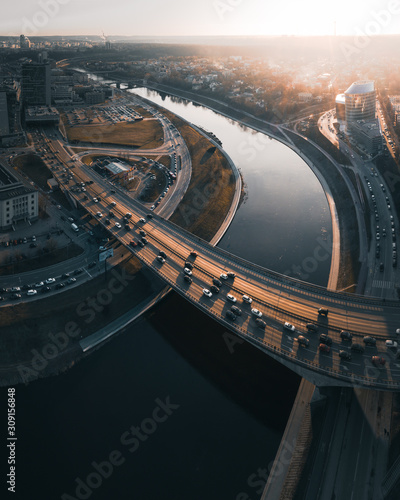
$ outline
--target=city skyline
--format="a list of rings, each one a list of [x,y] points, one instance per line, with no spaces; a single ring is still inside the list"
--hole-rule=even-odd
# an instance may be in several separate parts
[[[315,35],[341,35],[348,36],[393,34],[400,33],[400,0],[377,1],[373,0],[349,2],[339,0],[333,4],[322,3],[317,0],[307,0],[301,3],[292,0],[288,0],[283,4],[277,3],[272,5],[258,0],[210,0],[204,3],[180,0],[173,0],[166,5],[159,0],[151,0],[145,3],[116,0],[112,3],[101,0],[41,0],[35,4],[26,0],[8,6],[6,14],[0,23],[0,36],[15,36],[23,33],[28,36],[75,35],[100,35],[104,32],[106,36],[208,36],[295,35],[300,36]]]

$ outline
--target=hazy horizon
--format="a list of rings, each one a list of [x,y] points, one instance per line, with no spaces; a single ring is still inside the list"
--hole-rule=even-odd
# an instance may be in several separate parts
[[[104,32],[105,36],[140,37],[163,37],[212,36],[216,37],[237,36],[323,36],[336,34],[340,36],[381,35],[400,34],[400,0],[379,1],[373,0],[356,0],[352,2],[341,0],[328,4],[315,0],[305,0],[301,2],[294,0],[287,0],[284,4],[268,2],[260,0],[208,0],[202,3],[192,0],[172,0],[166,4],[160,0],[149,0],[145,3],[136,1],[116,0],[112,3],[104,0],[40,0],[34,3],[30,0],[20,0],[7,6],[7,10],[0,22],[0,36],[17,36],[22,33],[28,36],[100,36]]]

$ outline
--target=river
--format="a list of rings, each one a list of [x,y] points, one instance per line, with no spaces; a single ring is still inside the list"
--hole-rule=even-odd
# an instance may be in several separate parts
[[[299,383],[298,377],[254,348],[236,339],[228,332],[175,294],[171,295],[151,312],[64,375],[16,388],[17,414],[17,498],[49,500],[79,498],[133,500],[153,500],[161,498],[180,500],[254,500],[260,497],[265,478],[277,450]],[[135,92],[164,106],[196,124],[214,132],[242,173],[246,188],[246,197],[220,245],[225,249],[276,271],[302,275],[312,282],[323,285],[327,283],[330,262],[329,253],[311,268],[309,264],[316,248],[329,240],[331,231],[329,210],[322,188],[305,163],[288,148],[205,108],[139,88]],[[1,396],[5,408],[6,390],[1,389]]]

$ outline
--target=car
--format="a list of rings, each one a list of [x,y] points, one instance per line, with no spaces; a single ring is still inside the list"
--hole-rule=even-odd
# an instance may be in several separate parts
[[[211,284],[210,289],[213,293],[219,293],[219,288],[217,286],[213,285],[212,286]]]
[[[207,289],[203,289],[203,294],[209,298],[213,297],[212,296],[212,295],[211,291]]]
[[[291,324],[287,322],[285,322],[283,326],[284,326],[284,328],[292,332],[295,332],[295,327]]]
[[[213,278],[213,284],[220,288],[221,286],[222,288],[222,282],[216,278]]]
[[[40,289],[41,293],[47,293],[51,291],[51,288],[48,286],[44,286],[44,287]]]
[[[374,365],[377,365],[384,366],[386,362],[386,359],[384,357],[380,356],[373,356],[372,355],[371,360]]]
[[[186,266],[183,270],[183,271],[186,275],[190,276],[192,275],[192,271],[188,268]]]
[[[234,275],[236,274],[232,272],[228,272],[227,275],[229,278],[234,279],[236,275]]]
[[[92,268],[97,265],[97,262],[95,261],[91,261],[93,262],[89,263],[88,268]]]
[[[125,224],[124,226],[125,230],[130,231],[131,229],[132,228],[128,225],[130,224]]]
[[[66,279],[70,277],[70,274],[68,273],[64,273],[61,275],[61,279]]]
[[[83,271],[83,270],[79,268],[80,269],[76,269],[74,272],[74,275],[78,275],[82,273]]]
[[[167,254],[163,251],[159,251],[159,255],[165,259],[167,259]]]
[[[56,281],[55,278],[49,278],[45,280],[46,285],[47,284],[51,284],[55,282]]]
[[[345,350],[339,350],[339,356],[341,359],[350,360],[351,360],[351,353]]]
[[[231,311],[237,316],[241,316],[242,314],[242,313],[241,309],[236,306],[231,306]]]
[[[64,287],[65,287],[65,283],[61,282],[56,284],[56,289],[60,289]]]
[[[148,242],[149,241],[145,238],[147,237],[142,237],[141,240],[144,244],[147,244]]]
[[[242,297],[243,302],[247,302],[245,303],[251,304],[252,302],[252,298],[248,297],[250,296],[244,295]]]
[[[186,275],[185,274],[184,279],[185,281],[189,283],[192,283],[192,278],[190,276]]]
[[[13,293],[21,291],[21,288],[19,287],[13,287],[8,290],[8,291]]]
[[[190,252],[190,256],[195,257],[193,258],[197,257],[198,254],[197,253],[195,250],[193,250]]]
[[[309,343],[309,340],[305,337],[301,335],[299,335],[297,339],[297,342],[302,346],[308,347]]]
[[[122,228],[121,224],[117,222],[116,222],[114,226],[115,228],[120,229]]]
[[[33,242],[31,243],[30,243],[29,247],[32,248],[36,248],[37,246],[37,244]]]
[[[226,316],[233,321],[235,321],[236,320],[236,316],[232,311],[228,310],[226,312]]]
[[[31,289],[27,291],[27,296],[32,296],[37,294],[37,290],[33,289]]]
[[[102,213],[98,211],[97,213],[96,211],[96,216],[100,218],[104,216],[103,215]]]
[[[366,346],[375,346],[376,344],[376,339],[372,337],[368,336],[366,336],[363,338],[363,342],[364,342]]]
[[[261,329],[265,329],[266,325],[265,321],[261,320],[260,318],[256,318],[256,320],[255,321],[257,326]]]
[[[156,258],[159,262],[163,264],[164,262],[165,264],[165,259],[161,256],[159,254]]]
[[[22,297],[21,294],[17,293],[13,293],[10,297],[10,299],[14,300],[18,299]]]
[[[92,201],[95,203],[98,203],[99,202],[98,198],[94,197],[93,199],[92,197]]]
[[[386,347],[393,349],[396,349],[398,345],[398,343],[396,341],[392,340],[386,340],[385,343]]]
[[[126,218],[130,219],[132,216],[133,215],[129,212],[128,211],[125,215]]]
[[[31,239],[33,241],[31,242],[36,242],[36,237],[34,234]]]
[[[332,343],[332,338],[325,334],[321,334],[319,339],[321,343],[323,343],[327,345],[331,345]]]
[[[43,282],[39,282],[35,284],[35,288],[42,288],[40,287],[44,286],[44,282],[42,281]]]
[[[143,218],[141,218],[140,217],[139,222],[144,223],[147,221]]]
[[[110,211],[109,211],[108,215],[110,218],[114,218],[115,216],[114,212]]]
[[[226,297],[228,301],[235,303],[237,301],[236,297],[232,296],[234,295],[229,294],[228,293]]]
[[[379,268],[381,273],[382,272],[384,271],[384,266],[383,262],[381,262]]]
[[[307,323],[306,326],[307,330],[314,332],[317,332],[318,330],[318,326],[312,323]]]
[[[110,219],[106,218],[104,221],[105,224],[108,225],[111,223]]]
[[[340,336],[342,340],[351,341],[353,335],[349,332],[341,329]]]
[[[135,247],[137,246],[137,242],[133,240],[130,241],[130,246]]]
[[[66,284],[72,284],[76,282],[78,280],[74,277],[70,277],[66,282]]]
[[[328,309],[324,308],[319,308],[318,310],[318,314],[321,315],[328,316]]]
[[[153,215],[149,213],[145,215],[147,216],[146,217],[150,219],[153,218]]]
[[[141,236],[146,236],[146,232],[145,231],[141,229],[139,232]]]
[[[185,262],[184,268],[185,267],[191,270],[193,269],[193,264],[192,264],[189,262]]]
[[[111,194],[115,194],[117,192],[113,189],[111,189],[110,192]]]
[[[138,242],[138,245],[143,248],[145,245],[140,239]]]
[[[319,346],[319,350],[323,352],[329,353],[331,348],[330,347],[330,346],[324,343],[320,343]]]
[[[113,201],[109,204],[114,207],[116,206],[116,202],[114,201]]]
[[[228,278],[229,277],[225,274],[223,273],[221,274],[220,275],[220,279],[227,280]]]

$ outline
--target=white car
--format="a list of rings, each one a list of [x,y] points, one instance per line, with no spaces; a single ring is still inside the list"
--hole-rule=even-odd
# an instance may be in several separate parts
[[[396,347],[397,349],[398,343],[396,341],[390,340],[386,340],[385,345],[386,343],[386,347],[395,349]]]
[[[262,318],[262,313],[257,309],[253,308],[252,310],[251,308],[251,313],[256,316],[260,318],[261,316]]]
[[[227,280],[228,278],[229,277],[225,274],[223,273],[221,274],[220,275],[220,279]]]
[[[32,296],[37,294],[37,290],[31,289],[32,290],[28,290],[27,293],[28,296]]]
[[[183,272],[187,275],[190,276],[192,275],[192,271],[188,268],[184,268]]]
[[[93,202],[98,203],[99,200],[97,198],[93,198]]]
[[[101,212],[96,212],[96,216],[100,218],[104,216],[103,215]]]
[[[138,220],[142,223],[145,223],[147,221],[143,218],[141,218]]]
[[[47,284],[51,284],[55,282],[56,281],[55,278],[49,278],[45,280],[46,285]]]
[[[229,300],[231,302],[235,303],[237,301],[236,297],[232,296],[234,295],[228,294],[227,295],[227,300]]]
[[[287,322],[284,323],[284,328],[293,332],[295,332],[295,327],[289,323]]]
[[[121,227],[121,224],[117,222],[116,224],[115,222],[115,227],[119,229],[121,229],[122,225]]]
[[[252,302],[252,298],[248,297],[250,296],[244,295],[243,294],[242,299],[243,301],[249,304],[253,303]]]
[[[212,296],[212,295],[211,291],[207,289],[203,289],[203,294],[208,297],[211,298]]]
[[[112,201],[111,204],[111,206],[115,207],[116,206],[116,202],[114,201]]]
[[[40,282],[35,284],[35,288],[39,288],[43,286],[44,286],[44,282]]]

